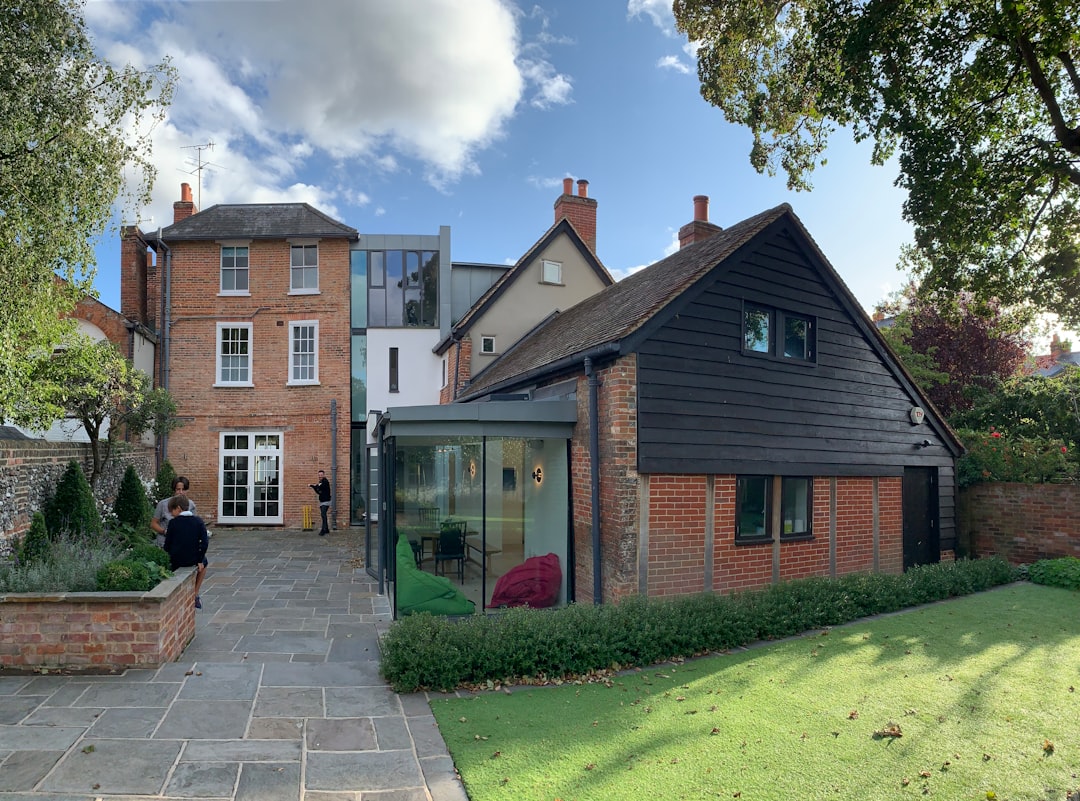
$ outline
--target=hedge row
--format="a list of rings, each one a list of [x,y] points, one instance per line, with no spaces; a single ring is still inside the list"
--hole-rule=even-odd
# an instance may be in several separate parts
[[[816,578],[781,583],[762,590],[729,595],[703,594],[664,599],[629,598],[617,604],[596,606],[574,605],[555,610],[510,609],[503,613],[454,619],[423,613],[396,620],[382,639],[382,675],[398,691],[443,690],[498,681],[508,683],[530,678],[563,678],[605,669],[638,666],[746,645],[757,640],[779,638],[868,616],[984,590],[1014,580],[1014,570],[1001,558],[918,566],[901,575],[861,574],[832,579]]]

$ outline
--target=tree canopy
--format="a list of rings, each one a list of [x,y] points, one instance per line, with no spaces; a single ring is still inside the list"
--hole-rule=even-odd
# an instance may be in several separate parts
[[[9,416],[15,404],[28,398],[35,362],[47,357],[72,327],[63,317],[90,288],[94,270],[94,242],[108,227],[114,202],[122,198],[135,205],[147,202],[154,172],[149,162],[149,124],[160,118],[171,97],[175,75],[166,63],[142,72],[132,66],[115,68],[96,55],[83,21],[81,0],[19,0],[0,4],[0,174],[0,338],[0,417]]]
[[[1026,314],[1012,314],[995,302],[981,301],[970,293],[920,293],[914,283],[910,283],[893,298],[879,307],[879,311],[894,315],[891,325],[882,329],[883,334],[938,409],[952,422],[957,413],[970,407],[974,398],[1016,374],[1024,362],[1030,344],[1025,335]]]
[[[791,188],[807,189],[812,169],[824,163],[828,140],[837,127],[849,127],[857,140],[873,140],[872,162],[882,164],[896,154],[900,170],[897,184],[908,192],[903,214],[914,226],[917,245],[926,257],[919,274],[925,288],[968,289],[1009,304],[1027,300],[1073,324],[1080,322],[1080,82],[1080,4],[1073,0],[917,0],[901,3],[890,0],[674,0],[677,27],[698,45],[698,71],[703,98],[721,109],[728,121],[750,127],[754,140],[749,159],[758,171],[785,171]]]

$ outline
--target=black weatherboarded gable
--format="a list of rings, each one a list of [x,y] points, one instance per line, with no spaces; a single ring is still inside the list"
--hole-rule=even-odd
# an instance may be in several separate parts
[[[536,387],[565,374],[584,354],[602,362],[635,353],[637,357],[637,469],[644,474],[836,476],[903,476],[906,468],[936,468],[941,548],[954,547],[955,458],[960,452],[959,442],[922,395],[787,204],[748,219],[684,249],[567,310],[530,335],[476,377],[465,399]],[[806,361],[743,351],[743,318],[745,304],[798,316],[813,323],[814,356]],[[926,410],[925,423],[914,424],[909,414],[915,405]]]

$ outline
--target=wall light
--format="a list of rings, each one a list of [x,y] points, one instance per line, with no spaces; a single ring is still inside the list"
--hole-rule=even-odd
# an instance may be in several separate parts
[[[534,480],[538,485],[542,484],[543,479],[543,475],[542,468],[538,465],[534,470],[531,475]]]

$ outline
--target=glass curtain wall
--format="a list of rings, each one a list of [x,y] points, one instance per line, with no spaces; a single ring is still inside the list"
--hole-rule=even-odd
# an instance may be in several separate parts
[[[442,614],[466,614],[507,605],[552,606],[567,602],[568,548],[568,476],[565,438],[535,439],[494,437],[452,438],[395,437],[393,471],[389,490],[393,495],[394,519],[387,531],[396,568],[395,599],[397,615],[420,611]]]

